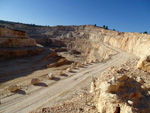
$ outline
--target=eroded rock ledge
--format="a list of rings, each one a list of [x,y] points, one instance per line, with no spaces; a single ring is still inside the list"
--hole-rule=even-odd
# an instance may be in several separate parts
[[[44,48],[40,47],[38,47],[36,41],[34,39],[30,38],[28,38],[27,33],[25,31],[15,30],[7,28],[0,28],[0,60],[16,58],[25,57],[29,56],[36,55],[44,51]]]
[[[137,60],[132,60],[134,61],[127,62],[119,67],[112,67],[110,68],[102,74],[99,78],[94,80],[91,85],[91,91],[95,96],[94,100],[97,108],[100,113],[148,113],[150,110],[150,102],[149,104],[150,98],[150,92],[149,94],[150,86],[149,82],[150,76],[149,78],[149,73],[141,71],[141,70],[135,68],[136,63],[137,65]]]

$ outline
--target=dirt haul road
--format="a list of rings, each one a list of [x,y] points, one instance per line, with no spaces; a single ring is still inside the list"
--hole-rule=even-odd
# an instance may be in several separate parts
[[[87,78],[93,76],[91,75],[98,74],[98,76],[101,72],[110,67],[113,66],[120,64],[131,58],[134,58],[135,56],[120,50],[112,47],[106,44],[104,44],[105,46],[114,50],[117,51],[117,54],[110,57],[112,58],[102,63],[92,63],[92,65],[88,65],[84,66],[86,68],[81,68],[78,70],[76,70],[76,73],[68,73],[68,77],[64,77],[66,78],[58,81],[55,81],[55,83],[51,85],[48,85],[48,87],[43,87],[38,90],[32,92],[25,95],[22,95],[17,98],[11,99],[13,100],[6,101],[0,105],[0,113],[2,112],[3,113],[26,113],[38,108],[42,107],[47,104],[50,105],[51,105],[56,102],[55,101],[60,99],[61,101],[61,95],[65,92],[69,91],[70,89],[79,87],[80,82],[81,83],[84,84],[88,81],[86,81]],[[67,96],[67,92],[65,95]],[[49,104],[50,103],[52,104]]]

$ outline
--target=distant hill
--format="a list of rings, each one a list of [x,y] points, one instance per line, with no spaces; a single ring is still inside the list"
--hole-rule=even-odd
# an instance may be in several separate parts
[[[0,20],[0,25],[7,24],[11,25],[18,24],[23,24],[30,27],[44,27],[41,25],[29,24],[17,22],[8,21]]]

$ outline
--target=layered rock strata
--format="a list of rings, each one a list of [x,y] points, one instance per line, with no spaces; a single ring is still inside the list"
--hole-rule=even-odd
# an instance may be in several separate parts
[[[0,28],[0,60],[8,59],[13,58],[18,58],[28,56],[36,55],[42,52],[43,50],[44,52],[44,49],[40,47],[37,47],[37,45],[34,39],[28,38],[26,32],[22,31],[16,30],[5,28]]]

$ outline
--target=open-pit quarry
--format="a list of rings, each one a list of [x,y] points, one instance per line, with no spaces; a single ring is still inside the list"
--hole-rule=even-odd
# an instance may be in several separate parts
[[[150,66],[150,57],[148,56],[150,52],[150,36],[149,34],[122,32],[114,31],[90,25],[72,26],[58,26],[52,27],[38,26],[34,26],[26,24],[12,23],[0,23],[0,98],[0,113],[78,113],[82,112],[87,113],[149,113],[150,111]]]

